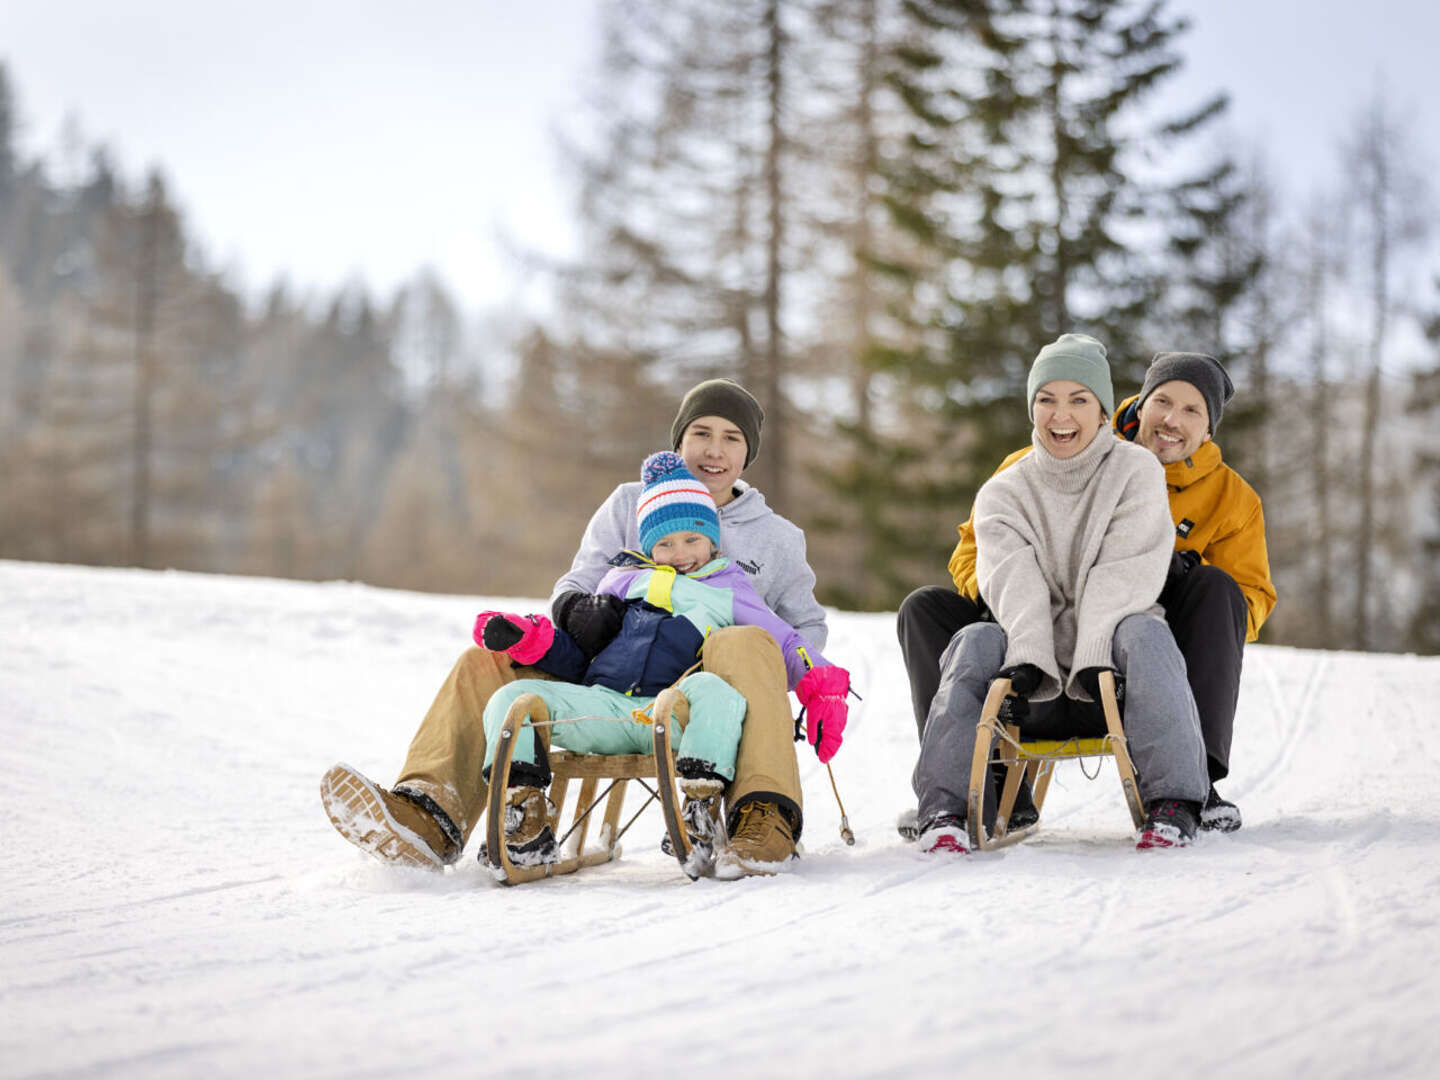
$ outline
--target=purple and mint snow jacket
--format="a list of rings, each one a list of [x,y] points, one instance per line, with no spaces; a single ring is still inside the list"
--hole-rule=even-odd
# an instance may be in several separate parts
[[[742,480],[735,482],[736,497],[718,509],[721,535],[719,549],[746,573],[761,601],[816,649],[823,649],[827,641],[826,613],[814,597],[815,575],[807,561],[805,535],[798,527],[768,507],[762,492]],[[614,552],[639,549],[636,509],[643,484],[635,481],[620,484],[591,517],[569,571],[556,582],[551,595],[551,609],[559,597],[572,590],[593,594],[610,568]]]
[[[788,687],[793,690],[810,666],[828,666],[829,662],[761,601],[744,570],[723,556],[688,574],[678,574],[671,568],[658,565],[629,550],[614,559],[595,592],[617,596],[625,602],[622,626],[615,638],[586,666],[579,646],[557,625],[554,644],[536,666],[566,681],[606,686],[619,691],[652,697],[675,682],[696,663],[709,633],[734,625],[755,625],[768,631],[779,644],[787,673]]]

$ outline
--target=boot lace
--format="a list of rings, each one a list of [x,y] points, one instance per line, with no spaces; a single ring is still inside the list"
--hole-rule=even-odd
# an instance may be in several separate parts
[[[732,839],[732,843],[744,841],[759,842],[763,840],[768,828],[778,828],[788,836],[790,832],[788,824],[773,803],[749,802],[740,807],[738,824]]]

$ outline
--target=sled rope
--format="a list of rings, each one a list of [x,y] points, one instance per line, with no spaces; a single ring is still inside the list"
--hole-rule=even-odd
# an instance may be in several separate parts
[[[630,720],[645,725],[653,725],[654,721],[652,710],[654,701],[649,704],[632,710]],[[686,670],[665,690],[677,688],[680,682],[701,667],[703,661],[698,661]],[[657,701],[659,695],[655,695]],[[660,693],[664,693],[664,689]]]
[[[1084,777],[1089,781],[1098,778],[1103,767],[1103,754],[1087,755],[1081,752],[1082,737],[1075,736],[1059,741],[1062,747],[1073,747],[1072,753],[1061,752],[1038,754],[1028,750],[1022,741],[1014,737],[1002,726],[997,724],[991,726],[995,736],[1012,746],[1029,760],[1074,760],[1079,762]],[[1127,749],[1124,737],[1108,733],[1095,737],[1103,743],[1110,754],[1116,754],[1117,747],[1121,750]],[[1094,773],[1090,772],[1086,764],[1089,757],[1095,758]]]

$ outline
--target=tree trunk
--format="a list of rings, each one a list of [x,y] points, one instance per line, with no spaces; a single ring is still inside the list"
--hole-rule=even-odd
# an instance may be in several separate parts
[[[1311,352],[1312,392],[1314,419],[1310,427],[1313,437],[1311,471],[1317,518],[1317,527],[1314,541],[1317,563],[1315,585],[1311,598],[1319,647],[1333,648],[1338,645],[1332,622],[1332,598],[1334,593],[1332,495],[1333,477],[1328,460],[1328,452],[1333,433],[1329,412],[1330,406],[1326,367],[1328,348],[1328,321],[1329,232],[1322,213],[1317,216],[1317,231],[1312,234],[1318,247],[1311,272],[1310,303],[1314,324]]]
[[[767,61],[767,143],[764,168],[768,223],[766,243],[766,277],[763,300],[766,325],[766,361],[761,393],[767,413],[766,440],[768,495],[779,506],[786,506],[787,469],[786,421],[781,382],[784,365],[784,344],[780,319],[784,230],[784,208],[782,204],[782,156],[786,148],[782,118],[783,50],[779,0],[770,0],[765,13],[765,24],[768,38]]]
[[[1358,458],[1360,513],[1356,558],[1357,588],[1355,647],[1363,650],[1370,647],[1372,634],[1370,617],[1373,558],[1375,542],[1375,498],[1374,461],[1380,421],[1381,365],[1388,318],[1389,224],[1388,218],[1389,164],[1383,140],[1383,127],[1378,125],[1372,165],[1375,170],[1369,208],[1373,233],[1371,254],[1373,319],[1368,352],[1368,369]]]
[[[1050,177],[1053,197],[1055,201],[1054,234],[1055,245],[1051,305],[1053,324],[1049,329],[1047,340],[1068,331],[1070,323],[1067,298],[1068,266],[1068,245],[1065,233],[1067,210],[1065,179],[1066,165],[1062,158],[1062,148],[1065,142],[1064,119],[1062,111],[1062,81],[1064,77],[1063,47],[1061,32],[1064,15],[1057,0],[1052,4],[1051,25],[1051,78],[1046,90],[1050,111],[1053,154]]]
[[[134,369],[131,524],[130,535],[131,563],[139,567],[150,567],[154,393],[156,380],[154,339],[159,293],[159,237],[161,205],[159,194],[153,187],[137,222],[138,258],[136,268],[136,302],[134,322]]]

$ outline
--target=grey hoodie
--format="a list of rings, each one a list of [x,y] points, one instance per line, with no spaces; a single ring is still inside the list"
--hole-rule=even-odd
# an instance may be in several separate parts
[[[737,496],[718,510],[721,534],[720,551],[745,570],[759,596],[774,613],[797,630],[810,645],[823,651],[828,637],[825,611],[814,598],[815,574],[807,563],[805,535],[799,528],[769,508],[762,493],[741,480],[736,483]],[[591,517],[569,571],[557,581],[551,595],[551,607],[557,597],[570,590],[594,593],[609,565],[609,560],[623,550],[638,550],[639,540],[635,509],[643,484],[638,481],[620,484]]]

